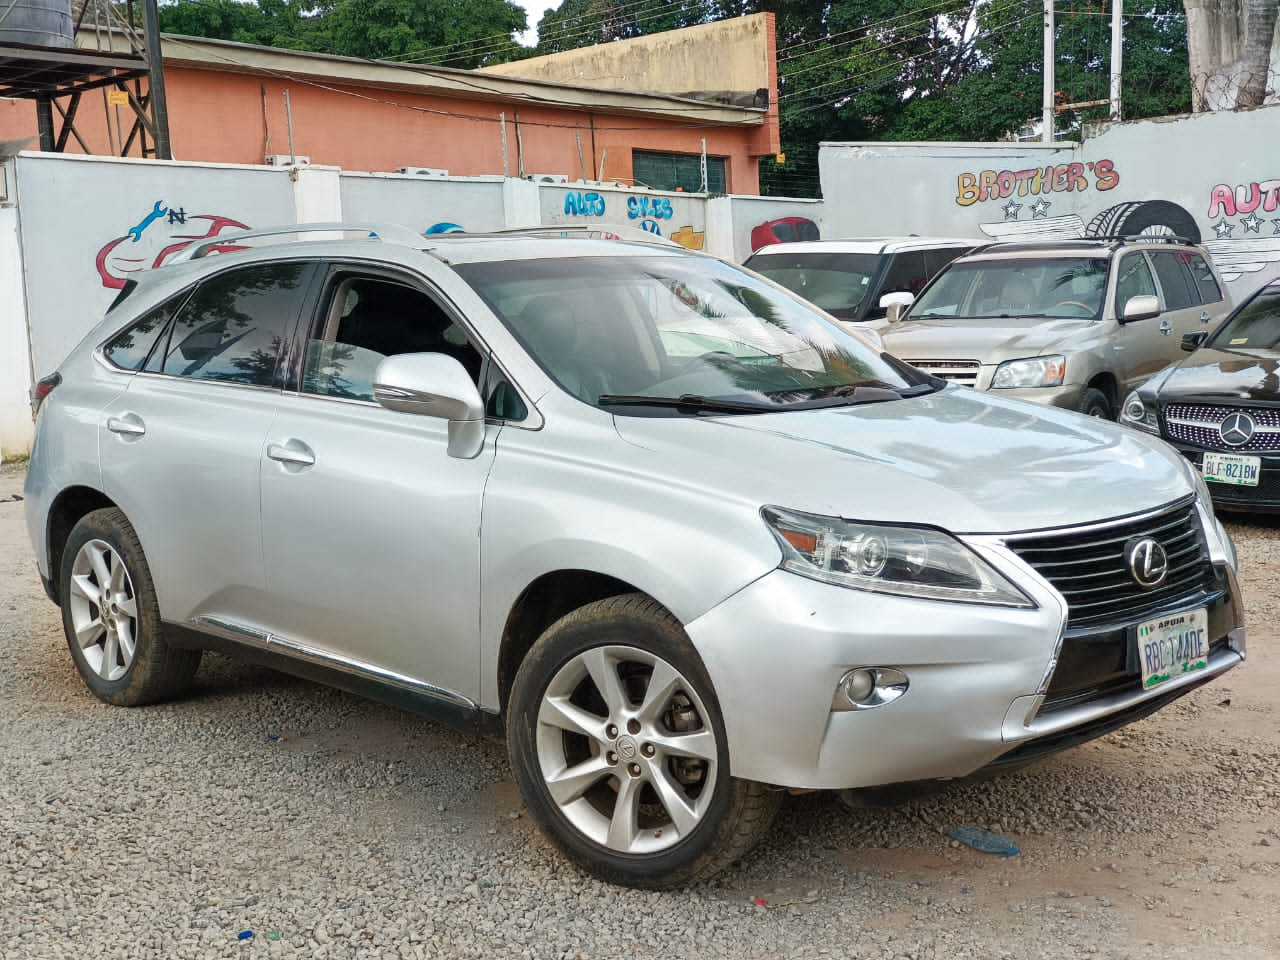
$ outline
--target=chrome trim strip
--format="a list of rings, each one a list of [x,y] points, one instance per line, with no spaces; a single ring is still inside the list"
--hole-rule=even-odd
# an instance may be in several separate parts
[[[1147,511],[1082,525],[1053,527],[996,535],[1001,542],[1007,543],[1030,539],[1036,539],[1048,535],[1089,533],[1156,518],[1191,505],[1195,499],[1195,494],[1191,493],[1175,501]]]
[[[1218,430],[1226,418],[1221,421],[1213,422],[1196,420],[1178,417],[1166,416],[1166,422],[1172,424],[1196,427],[1211,430]],[[1280,434],[1280,427],[1255,425],[1254,435],[1263,434]]]
[[[234,641],[299,660],[391,686],[468,709],[477,710],[479,705],[462,695],[404,675],[353,659],[331,654],[279,636],[257,627],[219,617],[206,615],[197,617],[189,622],[190,626]]]

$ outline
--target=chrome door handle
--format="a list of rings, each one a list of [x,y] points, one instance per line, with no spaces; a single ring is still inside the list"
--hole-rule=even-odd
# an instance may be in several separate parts
[[[298,441],[291,440],[282,444],[272,443],[267,445],[267,457],[283,464],[298,466],[312,466],[316,461],[315,455],[310,448]]]
[[[1172,330],[1172,323],[1167,319],[1163,319],[1159,325],[1159,330],[1162,335],[1168,336]]]
[[[145,423],[136,415],[129,412],[121,416],[112,416],[107,419],[106,424],[108,430],[119,435],[130,437],[143,436],[146,432]]]
[[[1208,311],[1202,311],[1200,318],[1201,322],[1206,324],[1210,321],[1211,317]]]

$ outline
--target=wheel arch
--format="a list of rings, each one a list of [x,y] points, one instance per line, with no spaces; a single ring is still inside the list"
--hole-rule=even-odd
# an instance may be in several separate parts
[[[1110,403],[1113,413],[1118,411],[1120,403],[1122,399],[1119,395],[1119,380],[1114,374],[1108,371],[1102,371],[1094,374],[1087,383],[1088,387],[1098,389],[1106,395]]]
[[[60,574],[64,547],[71,532],[80,519],[98,509],[118,507],[105,493],[93,487],[82,485],[73,485],[59,492],[51,504],[48,512],[46,526],[46,554],[48,559],[50,586],[55,602],[61,604],[60,589]]]
[[[560,569],[541,574],[522,590],[509,610],[501,636],[497,666],[498,701],[500,711],[505,713],[515,676],[528,653],[542,633],[554,622],[572,611],[593,602],[622,594],[639,593],[661,602],[636,586],[615,576],[584,569]]]

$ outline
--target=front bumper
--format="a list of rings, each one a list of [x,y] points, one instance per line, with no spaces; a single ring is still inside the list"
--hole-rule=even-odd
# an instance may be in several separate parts
[[[1207,484],[1215,507],[1220,509],[1261,513],[1280,513],[1280,455],[1243,452],[1245,456],[1260,456],[1261,468],[1257,487],[1213,482]],[[1199,470],[1203,464],[1204,449],[1187,444],[1167,440],[1178,450]],[[1216,450],[1221,453],[1235,453],[1229,450]]]
[[[1222,673],[1244,660],[1244,633],[1238,585],[1230,567],[1219,568],[1228,596],[1227,616],[1215,624],[1225,630],[1206,670],[1143,692],[1138,682],[1109,688],[1094,699],[1042,711],[1063,638],[1067,607],[1057,592],[1007,551],[989,546],[981,550],[1002,569],[1020,571],[1017,581],[1039,606],[1033,610],[935,602],[837,588],[778,570],[760,579],[685,627],[712,677],[726,726],[733,775],[791,788],[834,789],[869,787],[909,781],[964,777],[1011,754],[1033,754],[1063,747],[1142,716],[1144,705],[1161,703]],[[911,687],[899,700],[870,710],[832,711],[832,696],[841,677],[851,667],[895,667],[908,675]]]

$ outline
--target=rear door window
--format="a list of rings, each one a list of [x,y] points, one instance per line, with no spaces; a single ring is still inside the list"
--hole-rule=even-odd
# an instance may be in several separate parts
[[[879,295],[894,292],[906,292],[917,296],[930,276],[923,252],[914,251],[898,253],[894,256],[879,291]]]
[[[1164,299],[1165,310],[1174,310],[1183,309],[1200,303],[1200,296],[1187,265],[1188,255],[1185,251],[1159,251],[1151,253],[1151,257]]]
[[[1221,290],[1209,266],[1203,257],[1198,254],[1189,254],[1188,265],[1200,297],[1200,302],[1204,304],[1211,304],[1220,302],[1223,298]]]
[[[123,370],[136,371],[141,369],[171,318],[186,295],[185,290],[182,295],[150,310],[109,341],[103,348],[103,356],[113,365]]]
[[[953,260],[967,253],[970,248],[960,247],[953,248],[941,248],[925,251],[925,257],[927,274],[930,279],[939,272]]]
[[[228,271],[202,282],[183,307],[174,324],[166,346],[160,371],[169,375],[266,387],[275,386],[277,369],[302,308],[314,267],[309,262],[267,263]]]

